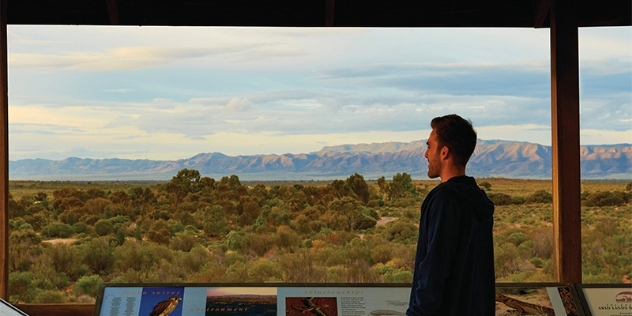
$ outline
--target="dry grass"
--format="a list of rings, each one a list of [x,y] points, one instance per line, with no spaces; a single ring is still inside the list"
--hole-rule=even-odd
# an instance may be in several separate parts
[[[22,196],[33,196],[40,192],[46,193],[48,197],[52,197],[54,191],[62,189],[70,189],[87,190],[93,188],[114,192],[119,191],[127,191],[132,188],[142,186],[140,187],[151,186],[160,183],[156,181],[87,181],[76,182],[74,181],[9,181],[9,191],[15,201],[20,200]]]

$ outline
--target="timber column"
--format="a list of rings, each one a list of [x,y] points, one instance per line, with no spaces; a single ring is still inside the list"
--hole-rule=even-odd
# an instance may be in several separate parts
[[[9,239],[8,226],[8,218],[9,182],[8,165],[9,161],[8,150],[8,103],[7,46],[7,0],[0,0],[0,99],[0,258],[1,262],[0,269],[0,297],[8,299],[8,283],[9,269],[8,258],[9,248],[8,243]]]
[[[578,13],[577,2],[573,0],[552,0],[550,11],[551,69],[552,135],[552,152],[553,209],[555,278],[557,282],[582,283],[581,232],[581,214],[580,195],[581,191],[580,168],[580,142],[579,129],[580,125],[579,102],[578,19]]]

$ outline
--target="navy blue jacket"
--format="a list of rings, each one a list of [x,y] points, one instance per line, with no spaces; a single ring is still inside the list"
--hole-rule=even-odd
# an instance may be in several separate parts
[[[452,178],[434,188],[425,199],[422,206],[412,288],[407,315],[476,316],[495,315],[495,281],[492,231],[494,206],[485,193],[478,186],[473,177],[462,176]]]

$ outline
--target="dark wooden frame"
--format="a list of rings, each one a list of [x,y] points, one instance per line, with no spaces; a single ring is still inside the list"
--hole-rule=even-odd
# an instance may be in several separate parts
[[[556,282],[573,283],[582,283],[581,259],[580,169],[579,154],[579,110],[578,39],[579,15],[577,2],[572,0],[533,0],[535,16],[533,27],[546,27],[549,21],[551,44],[551,96],[553,168],[553,207],[555,278]],[[8,294],[8,198],[9,194],[8,115],[7,41],[7,0],[0,0],[0,165],[0,261],[0,297],[6,298]],[[88,315],[92,305],[73,304],[60,306],[47,304],[38,305],[21,305],[30,315]],[[335,0],[325,0],[324,26],[339,26],[334,19]],[[116,0],[105,0],[110,24],[119,24],[120,16]],[[624,25],[630,25],[630,19],[627,15],[623,20]],[[500,17],[501,23],[506,23],[508,17]]]

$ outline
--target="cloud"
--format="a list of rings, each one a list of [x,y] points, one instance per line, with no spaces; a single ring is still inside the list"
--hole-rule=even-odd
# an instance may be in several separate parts
[[[221,132],[254,134],[261,133],[273,133],[279,135],[302,135],[322,133],[347,133],[373,131],[407,132],[419,130],[420,126],[426,126],[432,117],[452,113],[458,113],[474,120],[480,125],[496,125],[498,121],[516,124],[527,124],[541,121],[543,117],[550,117],[548,105],[544,100],[511,96],[462,96],[434,94],[415,94],[399,95],[390,99],[382,95],[382,91],[361,94],[337,92],[333,95],[320,91],[304,91],[303,98],[300,90],[292,90],[285,93],[276,90],[268,95],[261,93],[254,95],[244,95],[231,98],[196,98],[184,103],[171,100],[156,100],[149,104],[136,104],[126,109],[117,120],[110,123],[105,127],[133,126],[149,134],[157,132],[179,134],[189,137],[202,137],[214,135]],[[327,101],[332,99],[345,103],[333,111]],[[530,105],[545,103],[540,109]],[[488,117],[490,112],[496,113],[492,118]]]
[[[122,88],[120,89],[106,89],[102,90],[105,92],[116,93],[128,93],[134,91],[133,89],[128,89]]]
[[[75,127],[63,125],[49,124],[41,124],[9,123],[9,133],[14,135],[15,134],[31,134],[38,135],[36,134],[47,135],[68,135],[79,134],[85,132],[83,129]]]
[[[588,145],[611,144],[632,144],[632,129],[622,130],[615,131],[617,130],[589,129],[582,129],[580,132],[580,141],[582,145]]]
[[[620,59],[627,60],[628,62],[632,61],[632,47],[629,40],[632,39],[632,27],[627,26],[625,27],[605,27],[579,28],[579,44],[580,56],[583,61]]]
[[[78,148],[101,156],[182,158],[201,152],[221,151],[230,154],[315,151],[326,145],[345,143],[412,140],[427,137],[428,122],[435,116],[456,113],[471,119],[484,138],[507,138],[536,142],[550,142],[550,77],[547,30],[464,29],[460,30],[384,29],[188,28],[103,28],[93,27],[43,28],[10,26],[10,90],[11,155],[36,155],[38,146],[44,154],[69,153]],[[602,56],[596,48],[582,49],[580,66],[582,133],[604,143],[621,139],[632,121],[632,56],[625,46],[629,41],[628,33],[616,31],[612,37],[596,32],[581,40],[581,45],[603,45],[609,50]]]
[[[450,63],[444,64],[436,63],[398,64],[378,65],[366,67],[350,68],[339,68],[324,72],[323,81],[332,81],[337,84],[360,85],[368,88],[381,87],[389,87],[405,90],[415,90],[433,93],[441,93],[457,95],[514,95],[538,97],[547,97],[550,93],[550,81],[548,66],[545,62],[526,62],[522,63],[497,63],[493,64],[487,63],[474,64],[470,63]]]
[[[14,53],[9,55],[9,63],[10,67],[21,68],[45,68],[76,70],[87,71],[115,71],[139,69],[155,67],[165,65],[176,61],[181,58],[197,58],[213,54],[213,52],[201,49],[187,49],[171,48],[149,47],[123,47],[108,50],[104,52],[69,52],[61,55],[26,53]]]

